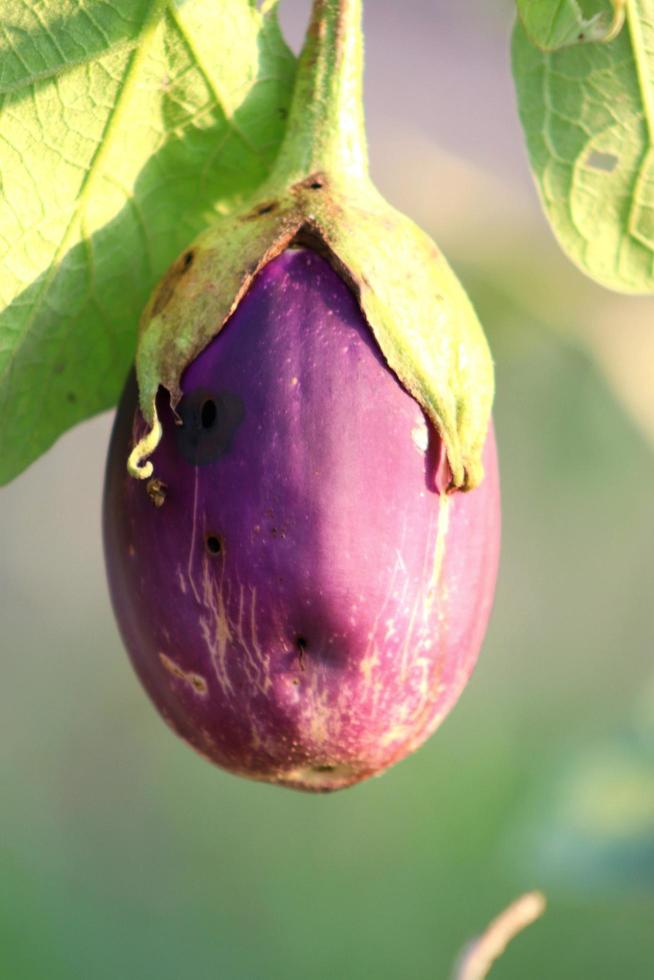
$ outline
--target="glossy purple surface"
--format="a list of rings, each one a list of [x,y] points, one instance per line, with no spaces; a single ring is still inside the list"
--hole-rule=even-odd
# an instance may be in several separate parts
[[[480,489],[448,497],[435,491],[434,474],[441,448],[422,411],[386,367],[352,293],[324,260],[308,250],[284,252],[264,269],[227,325],[184,373],[179,411],[185,425],[176,426],[165,396],[158,402],[165,434],[153,457],[155,475],[167,485],[165,504],[156,508],[143,484],[128,477],[125,463],[134,439],[144,431],[133,382],[127,385],[115,424],[107,472],[104,523],[108,576],[116,615],[134,666],[157,708],[176,731],[217,764],[250,777],[313,790],[339,789],[382,770],[420,745],[455,703],[475,663],[492,603],[499,544],[499,499],[496,455],[492,431],[485,450],[486,477]]]

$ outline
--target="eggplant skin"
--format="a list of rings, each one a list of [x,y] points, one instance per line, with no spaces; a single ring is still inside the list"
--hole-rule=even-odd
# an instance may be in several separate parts
[[[166,499],[157,507],[143,484],[127,475],[126,460],[134,443],[145,432],[133,377],[128,381],[117,414],[108,455],[103,516],[106,565],[114,612],[135,669],[160,714],[181,737],[219,766],[246,777],[311,791],[333,791],[377,774],[416,749],[445,717],[467,682],[479,652],[491,608],[498,562],[500,521],[498,470],[492,426],[484,450],[485,479],[475,491],[445,494],[439,483],[443,447],[423,412],[386,365],[352,292],[323,257],[307,249],[292,249],[272,260],[260,273],[221,332],[183,372],[177,419],[162,388],[157,402],[164,435],[151,460]]]

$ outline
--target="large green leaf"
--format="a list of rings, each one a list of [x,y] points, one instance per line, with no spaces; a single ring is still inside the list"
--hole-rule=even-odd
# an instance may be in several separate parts
[[[294,60],[283,40],[275,17],[275,0],[258,5],[252,0],[113,0],[45,0],[29,5],[20,0],[4,0],[0,24],[0,307],[0,483],[10,480],[74,423],[115,403],[134,353],[138,317],[153,285],[175,256],[206,222],[208,212],[230,208],[267,175],[281,138],[294,75]]]
[[[530,40],[530,33],[544,48],[550,43],[569,43],[570,37],[552,18],[535,21],[524,8],[568,12],[574,6],[558,0],[522,3],[519,12],[526,18],[517,22],[513,38],[513,65],[520,115],[526,136],[530,161],[546,213],[563,249],[587,273],[605,286],[624,292],[652,292],[654,282],[654,0],[626,0],[624,7],[625,26],[613,37],[620,22],[620,6],[597,0],[583,4],[584,23],[593,23],[605,40],[579,43],[553,50],[543,50]],[[618,16],[611,26],[611,6]]]

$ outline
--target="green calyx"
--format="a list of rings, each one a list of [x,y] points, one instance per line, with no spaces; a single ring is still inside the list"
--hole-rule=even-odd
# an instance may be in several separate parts
[[[173,409],[181,398],[180,379],[183,371],[220,331],[259,272],[273,258],[292,245],[304,245],[322,253],[353,290],[388,365],[421,406],[443,439],[451,474],[451,489],[469,490],[484,478],[481,460],[493,399],[493,366],[483,330],[460,283],[430,237],[386,203],[369,180],[362,105],[361,0],[316,0],[299,63],[286,135],[270,177],[240,211],[218,219],[174,263],[156,289],[143,313],[136,363],[141,411],[150,430],[131,453],[127,468],[134,477],[149,478],[153,472],[149,458],[161,436],[155,401],[160,384],[169,391]]]

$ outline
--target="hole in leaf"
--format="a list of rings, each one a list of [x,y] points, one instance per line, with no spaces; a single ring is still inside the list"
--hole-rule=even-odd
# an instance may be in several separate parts
[[[589,154],[585,161],[585,165],[592,169],[608,173],[610,173],[617,167],[619,160],[618,156],[612,153],[592,150]]]

